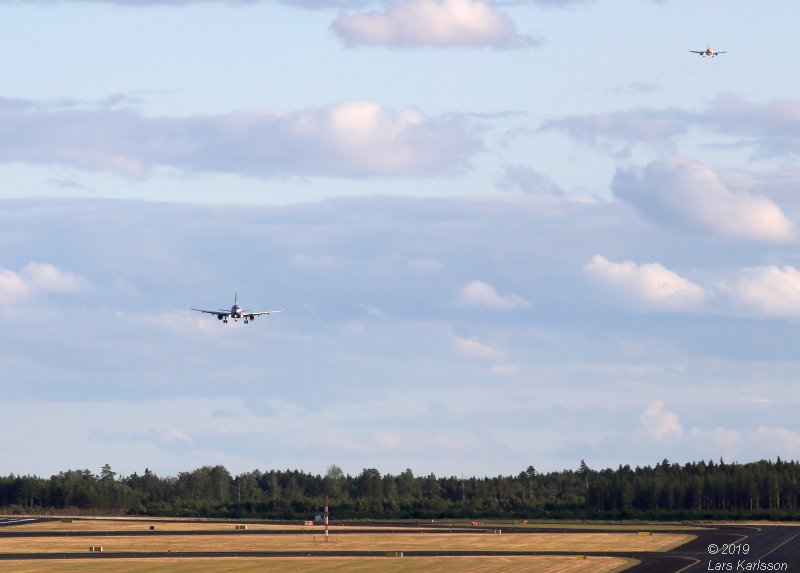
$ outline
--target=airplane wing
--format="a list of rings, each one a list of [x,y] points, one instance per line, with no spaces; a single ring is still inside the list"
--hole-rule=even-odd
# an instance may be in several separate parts
[[[689,50],[689,52],[699,54],[703,54],[706,52],[702,51],[699,51]]]
[[[714,55],[719,54],[723,54],[727,52],[725,51],[718,51],[714,53],[716,54]]]
[[[253,311],[242,311],[242,315],[245,316],[254,316],[267,315],[281,312],[285,309],[276,309],[278,310],[262,311],[255,312]]]
[[[213,315],[220,315],[228,317],[232,313],[228,310],[219,310],[215,311],[211,310],[199,309],[188,307],[186,307],[190,310]]]

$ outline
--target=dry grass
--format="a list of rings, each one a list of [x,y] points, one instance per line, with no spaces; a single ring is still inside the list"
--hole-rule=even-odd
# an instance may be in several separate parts
[[[235,525],[245,523],[241,521],[201,521],[188,519],[160,518],[113,517],[89,518],[76,518],[70,523],[65,523],[60,520],[47,522],[27,523],[12,526],[14,531],[48,531],[59,532],[82,531],[134,531],[149,530],[149,526],[154,525],[158,531],[225,531],[234,529]],[[540,522],[524,524],[518,521],[507,521],[494,520],[481,522],[481,528],[505,528],[509,527],[529,529],[591,530],[629,532],[671,530],[669,531],[690,531],[708,529],[701,526],[694,526],[675,524],[617,524],[568,522]],[[323,525],[305,526],[293,521],[281,524],[249,523],[248,530],[293,530],[315,532],[323,532]],[[469,526],[471,522],[462,521],[435,521],[435,528],[424,524],[411,527],[412,531],[441,531],[442,526],[450,525],[461,528]],[[336,525],[331,529],[361,529],[384,530],[412,526],[411,521],[398,526],[375,526],[366,522],[346,526]]]
[[[700,525],[668,524],[669,523],[650,524],[608,523],[589,523],[571,522],[567,523],[555,522],[538,522],[525,524],[520,522],[507,521],[489,522],[482,522],[484,527],[510,527],[528,529],[539,529],[580,530],[617,531],[627,531],[631,532],[648,531],[686,531],[688,532],[709,529]]]
[[[70,523],[66,523],[59,520],[55,521],[22,524],[12,526],[14,531],[40,531],[61,532],[84,531],[147,531],[152,524],[158,531],[225,531],[234,530],[236,525],[242,525],[239,521],[223,522],[167,521],[152,519],[110,519],[76,519]],[[291,530],[322,531],[324,526],[303,526],[295,523],[282,525],[248,523],[248,530],[275,530],[280,529]]]
[[[71,522],[64,522],[61,517],[53,521],[26,523],[10,526],[15,531],[40,531],[61,532],[84,531],[147,531],[152,524],[159,531],[225,531],[234,530],[236,525],[247,524],[248,530],[293,530],[323,533],[324,526],[320,524],[309,526],[296,522],[274,524],[243,521],[239,520],[223,521],[210,520],[204,521],[189,519],[130,517],[121,518],[107,517],[100,518],[83,517],[73,518]],[[374,526],[367,523],[344,526],[336,525],[330,527],[340,529],[371,529],[376,531],[401,528],[404,526]],[[430,527],[422,525],[410,528],[414,531],[440,531],[441,527]],[[462,527],[469,524],[461,523],[457,525]]]
[[[518,573],[534,571],[546,571],[550,573],[612,573],[622,571],[634,565],[635,561],[621,558],[597,557],[579,559],[575,557],[545,556],[528,557],[509,556],[503,557],[371,558],[296,558],[262,559],[234,558],[195,559],[97,560],[43,561],[2,561],[2,571],[12,573],[100,573],[111,570],[120,573],[215,573],[219,571],[234,573],[246,573],[268,571],[272,573],[326,573],[346,571],[350,573],[371,573],[378,570],[384,573],[407,573],[421,571],[428,573]]]
[[[259,551],[411,551],[420,550],[461,551],[554,551],[587,552],[620,551],[664,551],[694,539],[692,535],[672,534],[640,535],[636,533],[563,533],[497,534],[478,533],[460,534],[433,533],[365,534],[331,535],[330,543],[323,543],[323,534],[261,535],[242,533],[237,535],[159,536],[113,536],[25,538],[0,538],[0,553],[86,552],[90,546],[103,546],[105,551],[115,552],[130,551],[148,552],[159,551],[219,551],[228,552]]]

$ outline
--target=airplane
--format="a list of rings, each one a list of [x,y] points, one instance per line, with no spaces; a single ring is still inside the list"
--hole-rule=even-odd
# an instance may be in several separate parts
[[[209,310],[186,307],[191,310],[218,316],[216,317],[224,323],[227,323],[229,318],[232,318],[236,321],[241,318],[244,320],[244,324],[247,324],[258,316],[282,312],[283,309],[266,311],[255,311],[243,310],[238,303],[238,293],[235,293],[235,300],[233,305],[230,310],[221,309],[217,310]]]
[[[727,53],[725,51],[715,51],[710,48],[707,43],[707,48],[703,51],[699,51],[689,50],[689,52],[699,54],[703,57],[709,56],[711,57],[715,57],[719,54]]]

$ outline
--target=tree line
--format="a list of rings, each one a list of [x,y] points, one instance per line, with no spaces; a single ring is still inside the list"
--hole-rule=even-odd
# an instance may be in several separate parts
[[[532,465],[515,475],[490,477],[418,476],[408,469],[396,475],[380,473],[376,468],[365,468],[356,476],[347,475],[336,465],[330,466],[324,476],[293,470],[256,470],[232,476],[224,466],[208,466],[162,478],[146,468],[142,475],[119,476],[106,464],[97,475],[87,469],[63,471],[46,479],[35,476],[0,476],[0,507],[4,513],[26,513],[85,512],[159,516],[183,516],[229,518],[308,519],[321,512],[326,496],[330,501],[331,516],[336,520],[413,518],[418,519],[479,519],[486,518],[531,519],[800,519],[800,462],[777,459],[742,464],[708,461],[693,462],[682,465],[665,460],[654,466],[593,470],[582,460],[577,470],[537,472]]]

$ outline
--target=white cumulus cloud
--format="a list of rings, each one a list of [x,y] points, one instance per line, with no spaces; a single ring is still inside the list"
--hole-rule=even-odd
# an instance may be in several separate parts
[[[23,269],[23,273],[34,288],[47,292],[76,293],[83,291],[88,285],[88,281],[82,277],[70,272],[61,270],[51,264],[31,262]]]
[[[736,429],[719,427],[711,429],[703,429],[693,426],[690,431],[691,438],[701,455],[706,455],[710,451],[721,452],[728,460],[743,456],[753,456],[768,457],[779,456],[785,458],[796,458],[800,452],[800,434],[784,427],[773,427],[762,425],[755,428]]]
[[[665,403],[659,399],[649,404],[641,415],[640,420],[641,427],[647,436],[658,442],[666,441],[682,437],[683,432],[683,428],[678,416],[676,413],[665,409]]]
[[[506,48],[533,45],[534,39],[519,34],[509,16],[497,10],[483,0],[407,0],[392,6],[386,10],[352,14],[341,13],[332,24],[332,28],[347,45],[372,45],[398,47],[432,46],[436,47],[457,46]]]
[[[467,357],[484,359],[489,360],[502,360],[507,354],[501,349],[491,345],[485,344],[473,338],[467,338],[455,337],[453,343],[456,350],[459,354]]]
[[[531,307],[530,303],[522,297],[513,293],[502,295],[498,293],[494,286],[475,279],[460,289],[456,298],[456,304],[460,306],[468,306],[481,307],[496,310],[511,310]]]
[[[187,445],[191,445],[193,442],[193,437],[186,431],[178,428],[175,428],[162,432],[159,437],[160,443],[164,445],[180,444]]]
[[[260,177],[305,176],[361,177],[378,176],[409,176],[455,172],[464,167],[470,155],[479,149],[480,142],[469,133],[463,121],[455,117],[431,118],[414,108],[393,111],[369,101],[350,101],[324,107],[293,110],[247,110],[225,114],[182,117],[147,117],[131,110],[103,107],[93,108],[0,98],[0,162],[59,164],[90,170],[110,171],[133,177],[141,177],[157,166],[172,167],[190,172],[218,172]],[[85,137],[75,138],[73,133],[82,133]]]
[[[516,364],[498,364],[493,366],[488,370],[491,374],[505,377],[509,377],[514,378],[519,376],[521,372],[520,367]]]
[[[729,298],[736,312],[746,316],[775,318],[800,316],[800,271],[791,266],[778,267],[773,265],[743,269],[733,281],[721,284],[721,289]]]
[[[780,453],[778,454],[784,457],[795,458],[800,454],[800,434],[782,427],[769,427],[761,426],[756,429],[756,434],[761,443],[770,444]]]
[[[19,274],[11,270],[5,269],[0,269],[0,304],[5,304],[17,302],[29,296],[30,292],[30,287]]]
[[[38,292],[49,292],[74,294],[84,290],[90,285],[87,280],[73,273],[59,269],[51,264],[31,262],[19,272],[0,268],[0,304],[8,304],[18,302],[27,298]]]
[[[658,263],[637,264],[630,261],[616,263],[596,254],[590,263],[585,266],[585,271],[600,284],[619,295],[623,301],[634,303],[641,308],[649,310],[674,311],[691,311],[699,309],[712,293],[702,287],[682,277]]]
[[[729,190],[713,170],[699,162],[676,158],[651,162],[644,168],[618,170],[612,183],[612,191],[616,197],[633,205],[649,218],[658,222],[739,239],[784,242],[793,240],[795,236],[795,226],[771,200],[742,191]]]

